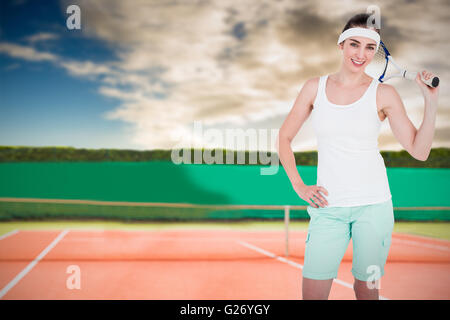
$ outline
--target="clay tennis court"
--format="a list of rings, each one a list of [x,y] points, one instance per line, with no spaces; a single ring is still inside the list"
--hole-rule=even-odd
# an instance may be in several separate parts
[[[117,230],[76,228],[57,230],[12,230],[0,236],[0,277],[1,299],[212,299],[301,299],[301,281],[306,230],[291,230],[289,234],[289,256],[285,257],[285,236],[282,230],[251,231],[233,230],[177,230]],[[450,241],[394,232],[389,256],[381,282],[380,299],[450,299]],[[340,266],[338,278],[334,280],[329,299],[355,299],[351,272],[352,246],[351,242]],[[80,289],[69,289],[67,283],[72,274],[68,272],[68,267],[79,266],[79,277]]]
[[[3,180],[0,186],[0,209],[3,220],[0,226],[0,299],[178,299],[292,300],[301,299],[303,258],[309,217],[297,194],[291,189],[283,173],[261,178],[258,166],[218,166],[176,165],[164,162],[72,162],[50,163],[24,162],[1,164],[0,169]],[[390,168],[396,225],[384,274],[381,280],[380,299],[450,299],[450,239],[447,225],[449,205],[447,194],[448,169]],[[354,300],[352,265],[352,241],[350,243],[328,298]],[[246,219],[263,221],[257,228],[234,227]],[[315,180],[316,166],[301,168],[305,179]],[[434,233],[427,230],[438,224],[441,231]],[[92,224],[92,219],[101,219],[105,226]],[[42,223],[39,227],[28,229],[27,223]],[[124,221],[120,226],[110,227],[111,221]],[[181,221],[176,228],[170,223],[174,219]],[[401,228],[402,224],[418,224],[414,227]],[[49,227],[48,222],[54,220],[59,221]],[[84,222],[70,224],[71,219]],[[207,220],[210,224],[200,224],[200,220]],[[157,220],[165,224],[156,228]]]

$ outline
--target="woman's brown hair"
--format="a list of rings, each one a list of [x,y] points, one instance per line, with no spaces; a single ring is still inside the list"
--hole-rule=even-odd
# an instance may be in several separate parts
[[[342,31],[343,32],[346,30],[350,28],[356,27],[360,27],[367,28],[367,22],[370,16],[368,13],[362,13],[358,14],[349,19],[344,28]],[[380,29],[375,29],[376,32],[380,34]]]

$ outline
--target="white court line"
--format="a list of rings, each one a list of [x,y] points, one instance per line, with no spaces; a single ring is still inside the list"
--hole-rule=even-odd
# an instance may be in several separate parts
[[[405,235],[411,237],[417,238],[418,240],[422,239],[427,240],[431,240],[435,242],[440,242],[445,245],[445,244],[449,244],[450,246],[450,240],[442,239],[430,236],[419,235],[415,234],[399,232],[396,232],[392,234],[395,235],[395,234],[400,235]]]
[[[236,241],[240,244],[244,246],[253,250],[282,262],[286,263],[294,267],[301,269],[303,269],[303,265],[300,264],[289,260],[285,258],[276,255],[270,252],[258,247],[243,241]],[[344,281],[334,278],[333,281],[346,287],[353,289],[353,285]],[[389,300],[388,298],[381,296],[378,297],[382,300]]]
[[[67,229],[65,229],[36,257],[33,261],[29,264],[11,281],[0,291],[0,299],[2,299],[4,295],[18,283],[42,258],[52,249],[56,246],[56,244],[70,231]]]
[[[19,230],[15,229],[16,230],[13,230],[7,233],[0,236],[0,240],[2,240],[14,234],[18,233]]]
[[[425,247],[439,250],[446,251],[450,251],[450,249],[449,247],[432,244],[425,243],[419,242],[413,240],[397,239],[394,238],[392,239],[394,243],[396,242],[410,244],[415,245],[421,247]]]

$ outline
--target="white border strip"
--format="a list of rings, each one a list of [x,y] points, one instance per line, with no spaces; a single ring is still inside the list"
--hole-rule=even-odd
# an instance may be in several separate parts
[[[285,258],[276,255],[270,252],[258,247],[248,243],[244,241],[236,241],[240,244],[248,248],[275,259],[281,262],[282,262],[286,263],[294,267],[299,269],[303,269],[303,265],[300,264],[289,260]],[[335,278],[333,281],[348,288],[349,288],[353,289],[353,285],[344,281]],[[389,299],[380,295],[379,298],[381,300],[389,300]]]
[[[36,257],[33,261],[29,264],[11,281],[0,291],[0,299],[2,299],[7,292],[11,289],[30,271],[31,271],[34,266],[52,249],[56,246],[56,244],[70,231],[67,229],[65,229]]]
[[[0,236],[0,240],[2,240],[8,237],[9,236],[13,235],[19,232],[19,231],[20,230],[17,229],[13,230],[7,233]]]

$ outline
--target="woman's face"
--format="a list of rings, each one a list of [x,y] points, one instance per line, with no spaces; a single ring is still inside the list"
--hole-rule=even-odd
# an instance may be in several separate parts
[[[343,58],[344,66],[348,69],[353,72],[360,72],[364,71],[365,67],[371,62],[375,54],[376,46],[376,42],[369,38],[358,36],[353,36],[348,38],[342,43],[340,45],[341,49],[343,49]]]

